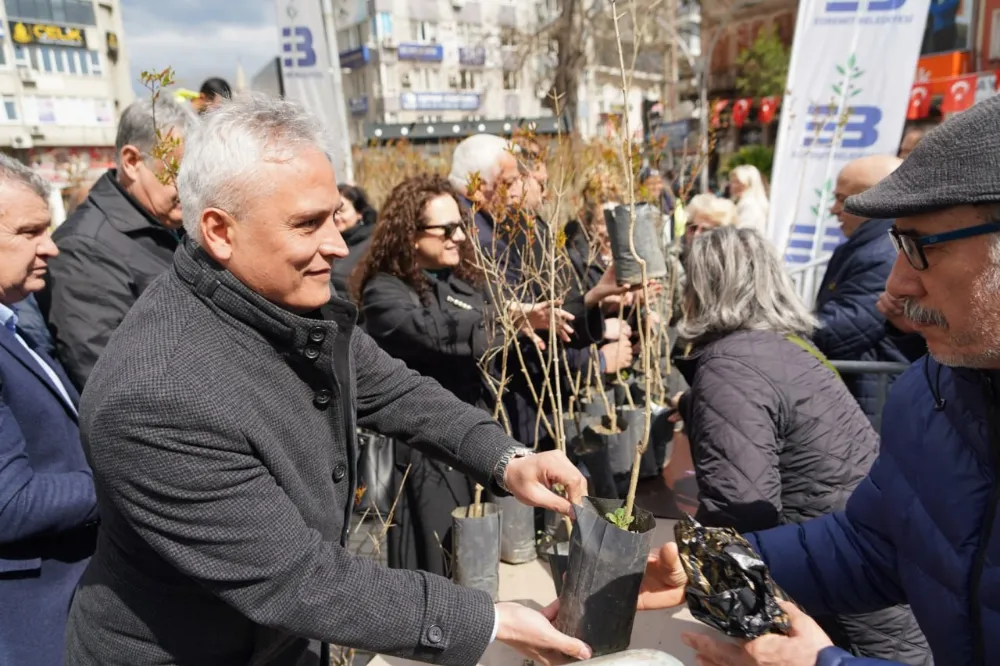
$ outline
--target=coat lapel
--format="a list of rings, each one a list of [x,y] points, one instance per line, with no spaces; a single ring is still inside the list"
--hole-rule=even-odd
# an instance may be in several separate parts
[[[42,382],[65,408],[73,419],[77,419],[76,404],[67,405],[61,393],[51,380],[45,371],[20,343],[11,332],[4,327],[0,325],[0,346],[4,349]],[[72,401],[78,402],[79,397],[75,389],[58,366],[54,364],[50,366],[63,383],[64,388]],[[36,350],[37,354],[44,359],[44,354]]]

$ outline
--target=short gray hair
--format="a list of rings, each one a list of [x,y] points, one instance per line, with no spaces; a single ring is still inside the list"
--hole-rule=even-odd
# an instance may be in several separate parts
[[[48,204],[51,193],[51,187],[41,176],[18,160],[0,152],[0,185],[11,184],[26,187]]]
[[[115,146],[115,160],[117,165],[121,167],[121,153],[124,147],[130,145],[135,147],[147,158],[156,143],[156,131],[158,127],[164,136],[170,129],[184,137],[197,121],[193,112],[169,97],[159,97],[155,104],[155,125],[154,121],[154,105],[151,98],[143,98],[135,101],[124,110],[119,120]]]
[[[448,178],[452,185],[462,194],[466,194],[469,186],[470,176],[477,173],[486,184],[493,185],[500,171],[500,160],[504,153],[520,153],[519,147],[498,136],[486,134],[476,134],[465,139],[457,145],[453,153],[451,170]]]
[[[298,103],[258,93],[244,93],[207,114],[185,141],[185,153],[178,178],[178,187],[183,213],[183,225],[188,235],[197,242],[201,241],[200,218],[206,208],[218,208],[239,219],[252,191],[258,193],[267,190],[267,183],[261,182],[259,171],[264,163],[290,161],[305,148],[316,148],[332,160],[331,144],[322,122]]]
[[[678,327],[679,334],[687,341],[697,343],[741,330],[768,330],[784,335],[811,336],[818,323],[795,292],[792,282],[770,244],[755,228],[720,227],[698,235],[692,243],[685,264],[687,280],[685,294],[686,317]]]

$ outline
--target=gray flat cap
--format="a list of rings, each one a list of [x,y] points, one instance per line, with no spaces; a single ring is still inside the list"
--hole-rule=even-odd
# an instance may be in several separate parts
[[[844,205],[849,213],[869,219],[892,219],[916,215],[960,205],[1000,203],[1000,95],[995,95],[948,120],[928,133],[896,171],[865,192],[848,198]]]

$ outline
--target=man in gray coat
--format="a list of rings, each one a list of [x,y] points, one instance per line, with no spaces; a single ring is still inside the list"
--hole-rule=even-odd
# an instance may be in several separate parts
[[[558,654],[587,659],[589,647],[553,629],[554,606],[541,613],[513,603],[493,604],[489,595],[423,572],[386,569],[344,550],[356,483],[355,427],[375,430],[449,462],[498,492],[510,492],[523,502],[567,513],[584,492],[585,480],[561,452],[532,454],[518,447],[486,413],[465,405],[437,384],[383,353],[355,324],[355,306],[330,296],[331,262],[348,254],[333,218],[341,202],[322,127],[297,104],[253,95],[222,106],[189,136],[179,182],[187,239],[177,252],[173,266],[143,294],[114,335],[89,380],[81,408],[84,445],[94,470],[102,526],[97,551],[74,599],[67,632],[67,665],[304,666],[328,662],[322,642],[454,666],[475,664],[491,641],[497,639],[546,664]],[[569,501],[549,490],[554,483],[567,487]]]

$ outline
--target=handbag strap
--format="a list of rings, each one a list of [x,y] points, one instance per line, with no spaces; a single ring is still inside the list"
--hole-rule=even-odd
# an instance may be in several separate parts
[[[829,369],[839,378],[841,373],[832,365],[825,355],[824,355],[811,344],[799,336],[795,335],[787,335],[785,339],[800,347],[819,361]]]

